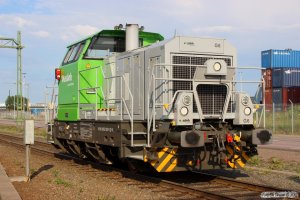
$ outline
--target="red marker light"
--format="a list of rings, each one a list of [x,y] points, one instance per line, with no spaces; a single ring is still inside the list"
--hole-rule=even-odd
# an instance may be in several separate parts
[[[233,142],[233,138],[231,134],[228,132],[226,135],[226,140],[228,143],[232,143]]]
[[[55,77],[59,82],[61,78],[61,69],[57,68],[55,70]]]

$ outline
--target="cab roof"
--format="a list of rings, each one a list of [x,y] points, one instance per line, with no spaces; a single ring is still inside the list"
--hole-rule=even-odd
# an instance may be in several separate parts
[[[69,45],[68,44],[68,48],[73,45],[87,40],[92,38],[93,37],[97,35],[102,36],[109,36],[120,37],[124,37],[125,39],[125,30],[103,30],[101,31],[96,33],[92,35],[82,39],[76,42]],[[150,40],[156,40],[160,41],[164,40],[164,37],[158,33],[149,32],[139,31],[139,37],[142,38],[146,38]]]

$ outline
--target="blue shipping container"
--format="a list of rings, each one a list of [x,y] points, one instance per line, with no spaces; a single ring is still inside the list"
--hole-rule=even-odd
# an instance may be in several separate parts
[[[272,71],[272,85],[274,88],[287,87],[300,87],[300,68],[273,68]]]
[[[272,49],[270,50],[266,50],[261,52],[261,64],[263,68],[290,67],[300,67],[300,51],[292,50],[276,50]]]
[[[45,111],[45,109],[43,108],[31,108],[31,114],[36,115],[38,115]]]

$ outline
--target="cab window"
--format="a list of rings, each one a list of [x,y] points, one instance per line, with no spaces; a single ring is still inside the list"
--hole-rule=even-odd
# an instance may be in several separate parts
[[[99,36],[93,38],[91,43],[86,53],[84,58],[89,59],[101,59],[110,54],[108,53],[110,52],[124,52],[125,50],[125,38],[115,37],[107,37]]]
[[[68,64],[73,62],[77,61],[81,53],[84,46],[84,41],[83,43],[79,43],[74,45],[70,47],[63,61],[62,65]]]

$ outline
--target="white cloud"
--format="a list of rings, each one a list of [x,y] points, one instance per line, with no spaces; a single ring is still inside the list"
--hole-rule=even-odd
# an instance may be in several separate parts
[[[72,37],[70,34],[65,33],[63,34],[62,34],[60,38],[65,41],[70,41]]]
[[[21,28],[25,26],[31,26],[35,24],[31,21],[21,17],[14,17],[12,18],[10,23],[16,24],[17,26],[17,27]]]
[[[10,15],[0,15],[0,22],[4,24],[15,26],[19,28],[22,28],[28,26],[32,26],[36,24],[32,21],[28,19],[26,19],[22,17]]]
[[[34,32],[31,32],[32,35],[42,38],[46,38],[50,36],[50,33],[46,31],[38,31]]]
[[[281,26],[277,26],[278,29],[284,30],[288,30],[299,29],[300,27],[300,23],[297,23],[293,24],[285,25]]]
[[[96,27],[88,25],[74,25],[76,26],[72,26],[70,27],[71,31],[73,31],[80,36],[87,36],[92,34],[98,31],[99,29]]]
[[[99,28],[89,25],[73,25],[75,26],[70,26],[66,28],[65,27],[63,32],[62,30],[63,33],[62,33],[60,38],[65,41],[71,42],[77,40],[81,39],[83,37],[89,36],[99,31]]]
[[[191,29],[195,32],[206,33],[224,32],[229,32],[233,31],[234,28],[232,26],[228,26],[222,25],[224,26],[217,26],[201,27]]]
[[[296,29],[300,29],[300,23],[295,23],[291,24],[276,24],[261,26],[245,26],[237,28],[236,29],[236,30],[243,31],[260,32],[267,32],[271,31],[275,33],[276,32],[289,32],[300,31]]]
[[[167,14],[181,20],[189,19],[193,18],[193,16],[197,15],[197,14],[202,12],[203,8],[203,2],[198,0],[165,0],[163,1],[162,2],[162,6],[155,8],[160,10],[161,14]],[[161,5],[161,3],[160,3],[156,5]]]

